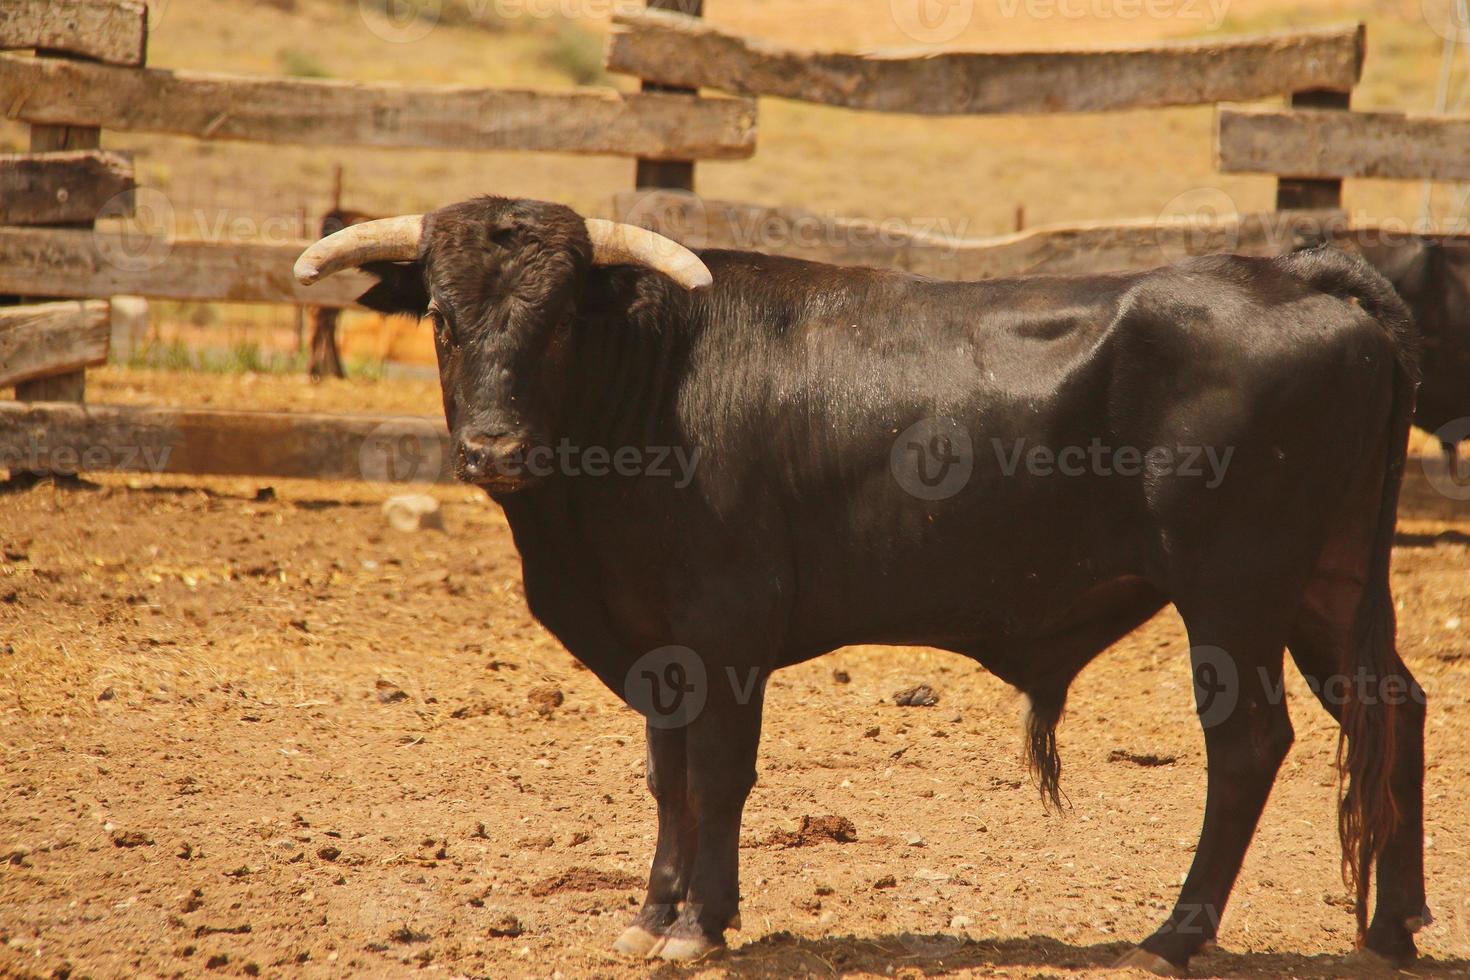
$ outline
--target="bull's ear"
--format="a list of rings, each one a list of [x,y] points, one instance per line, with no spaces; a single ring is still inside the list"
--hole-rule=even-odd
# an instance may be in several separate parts
[[[404,315],[420,318],[425,315],[430,299],[425,285],[423,266],[419,263],[372,262],[361,266],[362,270],[377,278],[378,282],[359,297],[358,302],[369,309],[388,315]]]

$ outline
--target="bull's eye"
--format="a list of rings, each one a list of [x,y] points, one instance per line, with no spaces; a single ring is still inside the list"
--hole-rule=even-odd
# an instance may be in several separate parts
[[[442,346],[449,347],[454,346],[454,336],[449,320],[436,305],[430,303],[426,313],[430,317],[436,342]]]

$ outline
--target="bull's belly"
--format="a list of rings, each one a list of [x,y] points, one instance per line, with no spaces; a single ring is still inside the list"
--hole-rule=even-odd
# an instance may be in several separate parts
[[[860,644],[933,646],[980,657],[1044,644],[1100,622],[1107,623],[1149,601],[1162,606],[1162,591],[1143,568],[1087,560],[1053,563],[1013,561],[1001,558],[983,560],[971,554],[967,561],[947,564],[936,558],[908,568],[867,569],[868,574],[827,580],[824,587],[799,595],[793,608],[788,631],[789,662],[810,658],[837,647]]]

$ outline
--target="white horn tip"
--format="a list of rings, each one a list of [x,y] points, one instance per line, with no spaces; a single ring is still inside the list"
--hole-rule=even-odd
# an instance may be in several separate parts
[[[320,270],[316,265],[303,258],[298,260],[293,267],[293,273],[298,282],[308,286],[313,285],[320,277]]]
[[[713,284],[713,278],[708,268],[701,263],[695,268],[687,270],[681,275],[679,281],[687,289],[692,290],[703,289]]]

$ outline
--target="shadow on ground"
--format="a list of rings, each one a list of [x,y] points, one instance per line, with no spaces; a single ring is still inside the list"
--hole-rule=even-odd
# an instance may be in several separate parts
[[[1109,969],[1130,946],[1124,942],[1080,946],[1049,937],[975,939],[943,934],[920,935],[907,933],[863,938],[849,935],[813,940],[778,932],[720,954],[717,962],[703,961],[692,966],[664,964],[651,975],[662,978],[685,977],[714,967],[726,976],[740,978],[782,978],[807,975],[900,974],[942,977],[959,973],[1021,968],[1042,971],[1096,971]],[[1410,975],[1419,978],[1463,977],[1470,973],[1470,960],[1421,960],[1406,974],[1357,953],[1346,954],[1236,953],[1220,950],[1196,957],[1190,968],[1190,976],[1238,978],[1275,978],[1287,976],[1309,980],[1337,980],[1342,977],[1381,978]]]

